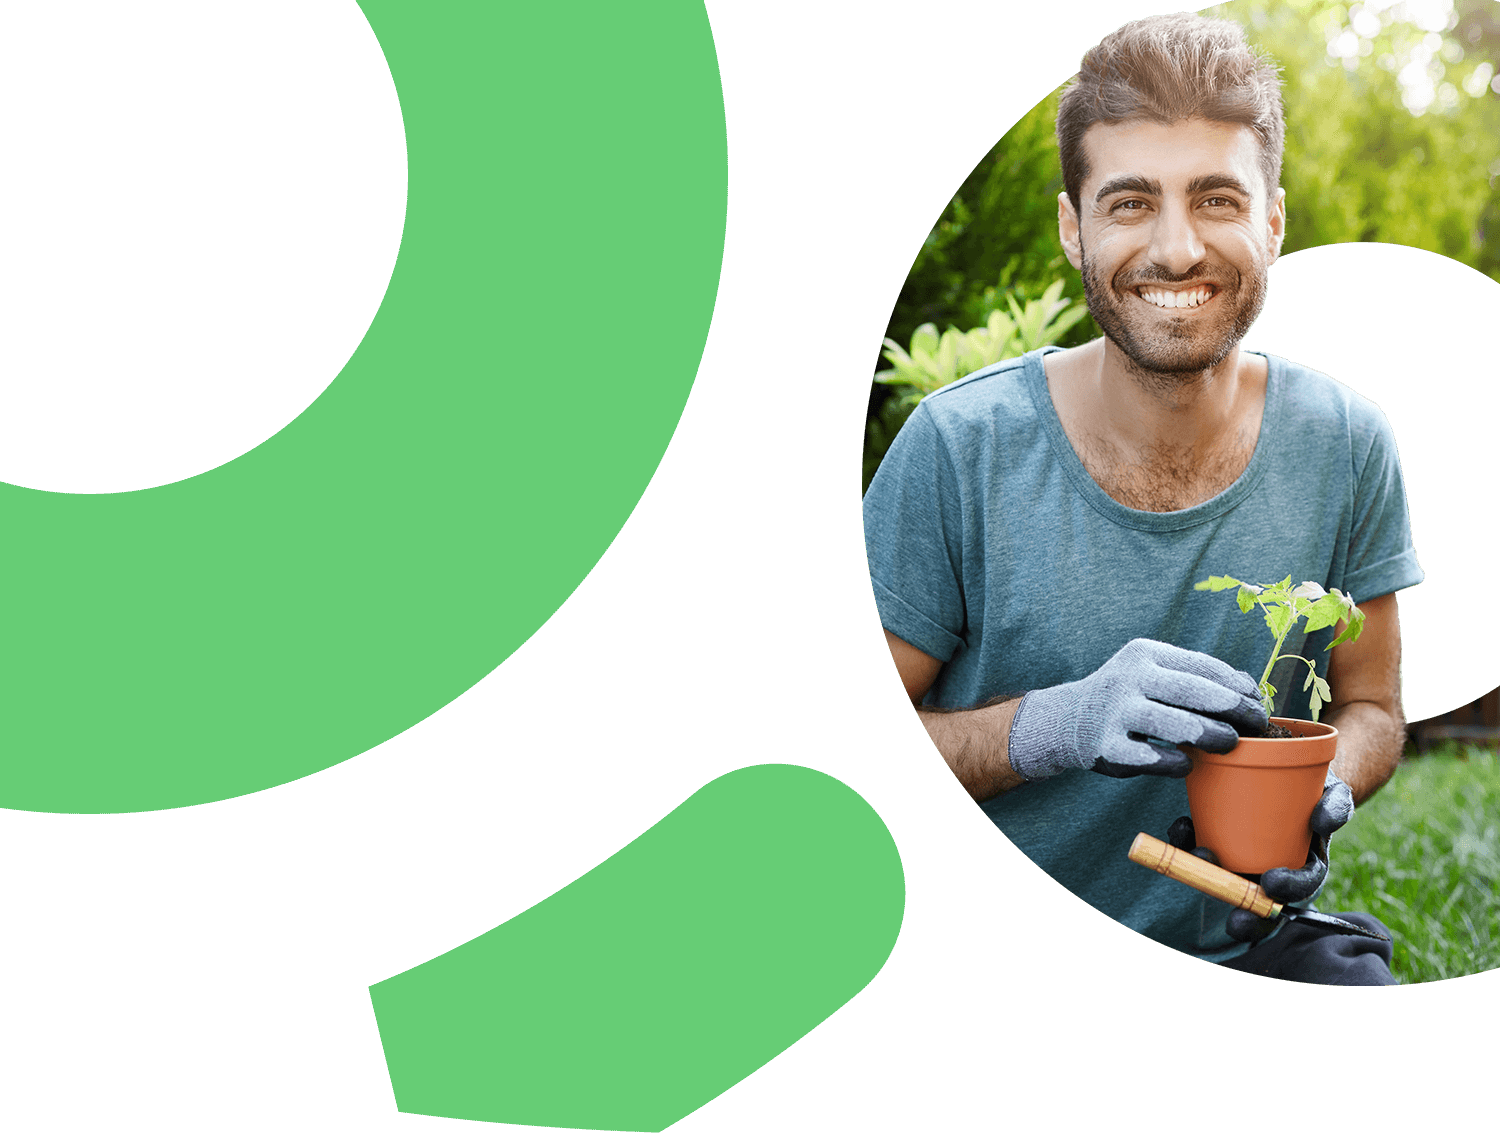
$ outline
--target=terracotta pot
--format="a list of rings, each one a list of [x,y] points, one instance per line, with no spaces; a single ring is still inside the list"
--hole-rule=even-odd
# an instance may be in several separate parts
[[[1337,730],[1329,725],[1285,718],[1272,719],[1297,735],[1290,738],[1241,738],[1233,751],[1220,755],[1184,746],[1194,765],[1185,782],[1198,845],[1213,850],[1224,868],[1240,874],[1258,874],[1273,867],[1302,867],[1306,862],[1312,837],[1307,823],[1323,791],[1326,773],[1335,753]]]

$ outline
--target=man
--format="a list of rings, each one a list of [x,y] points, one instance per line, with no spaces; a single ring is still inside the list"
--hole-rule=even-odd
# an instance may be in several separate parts
[[[984,370],[926,397],[897,438],[865,498],[867,547],[878,604],[896,667],[940,753],[999,828],[1055,878],[1099,909],[1167,944],[1237,968],[1318,983],[1391,983],[1388,948],[1254,919],[1127,861],[1126,849],[1140,830],[1192,847],[1179,743],[1226,751],[1265,722],[1254,686],[1271,648],[1265,622],[1192,585],[1213,573],[1263,583],[1289,576],[1353,594],[1367,617],[1361,638],[1323,653],[1335,630],[1291,635],[1283,651],[1315,658],[1334,695],[1322,718],[1340,729],[1333,774],[1313,819],[1314,851],[1304,869],[1267,871],[1261,885],[1281,900],[1310,899],[1326,877],[1328,836],[1391,775],[1403,744],[1396,591],[1419,582],[1395,445],[1376,407],[1323,375],[1238,346],[1263,305],[1268,268],[1278,255],[1285,222],[1280,85],[1273,65],[1250,49],[1236,24],[1180,14],[1131,22],[1093,48],[1059,104],[1057,130],[1065,190],[1059,197],[1059,236],[1104,337],[1072,350],[1047,349]],[[1278,715],[1308,717],[1308,697],[1286,669]]]

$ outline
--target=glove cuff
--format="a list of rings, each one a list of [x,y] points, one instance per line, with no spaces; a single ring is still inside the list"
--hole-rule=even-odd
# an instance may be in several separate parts
[[[1058,711],[1058,689],[1042,689],[1027,693],[1022,699],[1013,718],[1008,741],[1008,757],[1011,768],[1028,781],[1047,778],[1066,770],[1081,767],[1077,755],[1077,745],[1069,714]]]

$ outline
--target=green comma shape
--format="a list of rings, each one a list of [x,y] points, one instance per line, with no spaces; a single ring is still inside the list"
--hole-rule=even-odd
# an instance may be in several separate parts
[[[904,881],[898,850],[880,817],[857,793],[831,776],[803,767],[773,764],[741,768],[709,783],[628,846],[556,894],[479,937],[370,989],[398,1109],[404,1112],[505,1123],[632,1131],[660,1131],[743,1079],[818,1025],[874,978],[894,946],[903,915]]]
[[[658,464],[679,418],[703,352],[722,260],[728,183],[724,108],[711,30],[699,0],[550,5],[365,0],[360,4],[385,54],[400,101],[407,143],[409,195],[400,252],[383,303],[351,361],[314,403],[278,434],[233,461],[183,481],[134,492],[74,495],[0,485],[0,530],[5,531],[4,710],[0,807],[82,813],[152,810],[228,798],[294,780],[370,749],[441,708],[497,667],[561,605],[618,533]]]

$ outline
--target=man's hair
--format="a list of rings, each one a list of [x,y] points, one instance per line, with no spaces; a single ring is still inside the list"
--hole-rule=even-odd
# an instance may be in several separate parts
[[[1268,56],[1248,44],[1243,29],[1234,22],[1181,13],[1144,18],[1125,24],[1084,54],[1079,73],[1060,97],[1055,126],[1064,185],[1076,212],[1080,207],[1080,192],[1089,172],[1083,139],[1090,125],[1146,120],[1168,125],[1191,118],[1244,125],[1253,130],[1260,141],[1262,170],[1269,196],[1279,184],[1284,140],[1283,106],[1278,68]]]

